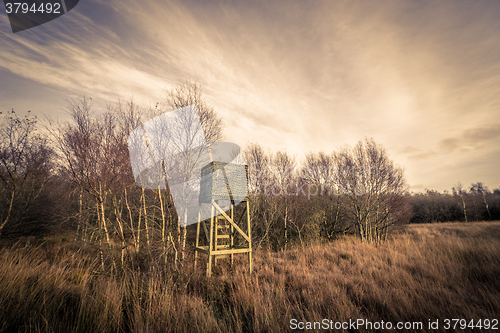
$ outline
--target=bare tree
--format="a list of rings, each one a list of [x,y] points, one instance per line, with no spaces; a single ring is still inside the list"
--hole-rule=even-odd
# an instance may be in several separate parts
[[[388,156],[386,150],[372,139],[366,139],[357,143],[353,148],[345,147],[336,154],[337,174],[337,182],[342,187],[345,194],[345,202],[344,209],[353,222],[361,239],[370,242],[379,242],[387,236],[388,228],[394,223],[397,211],[402,208],[405,202],[404,194],[407,190],[403,169],[394,165]]]
[[[341,197],[339,194],[339,184],[337,184],[335,154],[327,154],[323,152],[316,153],[311,152],[306,155],[305,165],[301,168],[301,178],[309,185],[308,194],[313,193],[328,197],[332,200],[325,200],[326,209],[333,215],[324,219],[324,224],[323,228],[328,239],[332,239],[333,235],[341,230],[340,225]]]
[[[249,168],[249,191],[253,198],[251,209],[251,215],[253,220],[260,221],[255,224],[254,235],[256,239],[257,248],[266,245],[270,245],[271,234],[273,233],[275,224],[281,214],[278,200],[270,195],[269,189],[274,183],[273,176],[271,172],[273,156],[267,152],[259,145],[254,143],[248,145],[243,152],[244,159]]]
[[[173,110],[193,105],[195,106],[207,144],[223,140],[223,133],[222,120],[218,115],[214,108],[207,104],[202,96],[201,87],[195,83],[188,81],[166,92],[166,104]],[[193,150],[194,147],[187,146],[180,149],[183,153],[182,163],[176,167],[181,175],[183,184],[190,178],[193,177],[192,170],[198,170],[194,167],[199,161],[204,149]],[[181,259],[184,259],[185,253],[187,230],[187,224],[181,223],[181,219],[187,219],[187,209],[178,217],[177,230],[177,247],[181,252]],[[193,120],[188,112],[184,118],[179,120],[178,127],[183,128],[185,133],[178,133],[182,136],[191,131]],[[160,108],[156,108],[152,113],[156,115],[165,111]],[[181,236],[181,224],[185,224]],[[183,140],[189,146],[190,141]],[[197,134],[193,133],[192,138]]]
[[[206,103],[202,96],[201,86],[193,82],[188,81],[166,92],[166,104],[173,110],[192,105],[196,107],[205,136],[207,143],[217,142],[223,140],[223,129],[222,120],[212,106]]]
[[[295,178],[295,174],[296,162],[295,157],[290,156],[286,151],[279,151],[272,155],[269,169],[271,176],[273,188],[272,190],[273,194],[286,195],[288,191],[287,187],[294,182]],[[280,192],[276,192],[277,189]]]
[[[296,181],[296,174],[295,170],[296,166],[296,162],[295,157],[290,156],[286,151],[277,151],[272,157],[270,171],[273,181],[272,193],[274,197],[275,204],[279,204],[278,200],[283,202],[284,210],[283,217],[283,221],[285,245],[285,250],[288,243],[288,234],[289,194],[292,194],[289,190],[291,184],[297,186]],[[278,188],[279,192],[274,191]]]
[[[269,174],[270,158],[268,155],[260,145],[254,143],[247,146],[243,153],[245,162],[249,167],[249,189],[252,194],[258,195],[264,192],[265,188],[268,184],[270,175]]]
[[[486,199],[486,195],[489,193],[488,188],[481,182],[477,182],[479,183],[472,184],[470,191],[474,196],[482,196],[485,207],[486,210],[489,218],[491,221],[492,216],[489,207],[489,205]]]
[[[49,146],[46,139],[39,134],[36,129],[37,119],[29,114],[23,117],[18,116],[13,110],[5,116],[4,122],[0,127],[0,185],[0,195],[3,203],[6,202],[6,209],[1,211],[3,216],[0,221],[0,237],[3,230],[12,218],[14,206],[17,198],[22,197],[20,202],[18,214],[22,214],[28,210],[42,191],[49,178],[51,167],[51,160],[53,152]]]
[[[321,193],[324,194],[325,189],[329,191],[335,186],[335,176],[336,172],[335,165],[335,158],[333,154],[329,155],[323,152],[316,153],[310,152],[306,156],[305,164],[301,171],[302,178],[310,185],[314,185],[317,189],[321,189]]]
[[[90,231],[90,241],[96,234],[100,246],[104,239],[109,250],[113,266],[115,266],[113,255],[113,235],[117,234],[121,240],[122,254],[122,267],[124,258],[124,250],[127,244],[125,237],[125,224],[122,216],[126,216],[123,205],[128,203],[125,190],[129,188],[129,194],[134,187],[129,160],[127,138],[130,131],[140,123],[140,116],[137,108],[132,101],[125,106],[119,102],[115,107],[110,106],[102,112],[97,112],[92,109],[91,99],[83,98],[77,101],[69,101],[67,110],[73,121],[59,127],[56,137],[57,146],[63,161],[60,172],[74,183],[79,191],[79,207],[78,230],[82,229],[82,239],[86,239],[85,232]],[[140,230],[138,226],[137,233],[132,230],[138,251],[139,247]],[[127,205],[131,227],[133,227],[130,205]],[[101,251],[101,259],[104,267],[104,259]],[[85,220],[82,215],[86,216]]]

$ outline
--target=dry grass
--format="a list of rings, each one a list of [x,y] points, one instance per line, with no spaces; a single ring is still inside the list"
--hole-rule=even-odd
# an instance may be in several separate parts
[[[290,332],[290,320],[294,318],[300,321],[320,321],[325,318],[336,321],[363,318],[373,321],[422,321],[425,329],[429,319],[460,318],[471,319],[500,318],[500,222],[490,223],[414,225],[399,228],[392,240],[380,245],[367,245],[349,237],[324,246],[317,246],[276,253],[256,251],[254,257],[254,275],[245,274],[247,267],[244,260],[232,270],[226,267],[217,266],[214,278],[206,279],[201,270],[194,272],[187,268],[181,273],[165,270],[126,273],[112,276],[98,271],[99,263],[78,249],[77,244],[63,243],[31,249],[5,247],[0,252],[0,332],[227,332]]]

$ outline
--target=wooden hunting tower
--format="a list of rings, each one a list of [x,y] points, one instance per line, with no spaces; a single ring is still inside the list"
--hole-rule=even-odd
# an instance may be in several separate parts
[[[208,254],[207,277],[211,277],[212,263],[216,264],[219,259],[230,258],[232,266],[234,254],[248,254],[249,266],[249,271],[252,272],[252,253],[251,230],[248,196],[248,169],[246,165],[213,161],[201,169],[200,193],[199,197],[200,211],[198,215],[194,267],[196,268],[199,253]],[[210,228],[206,226],[205,220],[201,221],[201,204],[209,204],[211,209]],[[200,245],[200,224],[202,224],[206,238],[206,245]],[[236,208],[242,211],[240,217],[235,221]],[[243,231],[240,225],[246,223],[247,232]],[[240,202],[244,204],[238,206]]]

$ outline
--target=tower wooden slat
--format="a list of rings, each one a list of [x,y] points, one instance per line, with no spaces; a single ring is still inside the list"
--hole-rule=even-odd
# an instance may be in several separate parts
[[[251,230],[251,222],[249,214],[249,202],[246,200],[242,203],[244,211],[239,221],[234,220],[235,205],[232,204],[230,210],[231,211],[229,215],[225,213],[219,216],[215,216],[210,219],[210,229],[205,227],[206,237],[208,240],[207,245],[201,245],[200,236],[200,224],[204,224],[206,221],[199,221],[197,228],[195,251],[195,257],[194,266],[196,269],[199,252],[208,255],[207,272],[207,276],[210,277],[212,272],[212,265],[217,263],[219,259],[230,259],[232,266],[234,263],[234,254],[248,254],[249,268],[249,272],[252,272],[252,253]],[[238,225],[246,214],[246,233]],[[212,212],[218,211],[219,205],[214,201],[212,204]],[[239,235],[243,245],[237,245],[235,238]],[[222,226],[221,223],[229,223],[230,227],[218,228]],[[226,243],[222,244],[218,241],[223,241]],[[229,234],[225,233],[229,230]]]
[[[201,221],[201,210],[198,216],[198,221],[195,248],[195,254],[194,267],[196,268],[199,253],[208,254],[207,272],[206,273],[209,278],[212,273],[212,264],[216,264],[218,260],[225,259],[230,259],[232,266],[234,262],[234,254],[247,254],[249,262],[249,271],[252,272],[252,252],[250,207],[247,195],[248,169],[247,165],[236,165],[228,163],[212,162],[202,169],[202,176],[207,175],[212,172],[208,180],[205,178],[200,185],[202,190],[200,192],[200,207],[203,203],[211,205],[210,229],[207,229],[205,221]],[[203,224],[204,231],[208,245],[200,245],[200,224]],[[228,197],[229,193],[230,206],[222,208],[218,203]],[[235,211],[237,206],[243,208],[243,210],[238,221],[235,221]],[[238,173],[232,176],[232,187],[229,187],[228,174],[234,171]],[[246,231],[239,226],[246,214]],[[245,173],[245,177],[240,176],[243,169]],[[241,202],[241,206],[236,204],[237,200]],[[224,242],[222,245],[219,240]],[[226,195],[223,191],[227,191]],[[239,238],[239,242],[235,241]]]

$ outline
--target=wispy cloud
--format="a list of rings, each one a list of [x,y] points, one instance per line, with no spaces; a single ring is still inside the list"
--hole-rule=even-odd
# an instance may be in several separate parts
[[[409,158],[417,160],[430,158],[438,154],[445,155],[449,154],[464,153],[470,152],[472,157],[473,155],[496,150],[500,148],[500,123],[495,123],[467,129],[461,132],[459,135],[440,140],[435,147],[424,152],[419,152],[409,156],[411,157]],[[416,152],[420,150],[409,146],[404,148],[401,152],[406,153]]]
[[[343,144],[352,144],[365,136],[373,137],[387,147],[397,163],[405,164],[410,183],[447,187],[448,180],[435,181],[420,170],[423,163],[433,162],[436,166],[432,174],[450,174],[449,157],[459,166],[484,153],[490,163],[500,163],[494,152],[498,143],[500,94],[500,3],[496,1],[413,2],[329,1],[308,2],[230,1],[105,1],[90,0],[81,3],[61,18],[22,33],[12,34],[4,16],[0,17],[0,72],[8,73],[9,82],[0,79],[0,91],[40,90],[53,97],[53,109],[64,107],[63,97],[86,94],[107,102],[132,96],[139,104],[155,103],[163,98],[165,90],[188,79],[201,83],[207,99],[225,119],[227,140],[243,145],[249,142],[258,142],[272,149],[285,149],[300,156],[308,150],[331,151]],[[30,93],[13,97],[1,95],[0,108],[9,108],[38,102],[38,94]],[[491,176],[489,180],[500,184],[500,176]]]

